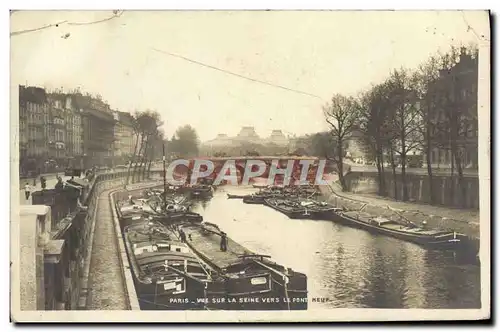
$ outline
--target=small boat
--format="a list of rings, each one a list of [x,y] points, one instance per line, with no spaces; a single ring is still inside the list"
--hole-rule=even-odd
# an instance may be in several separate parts
[[[117,209],[120,216],[125,216],[131,214],[157,214],[156,209],[155,203],[147,199],[141,198],[135,198],[129,197],[129,200],[122,201],[117,203]]]
[[[310,200],[305,200],[286,198],[278,198],[274,197],[265,199],[265,204],[270,207],[286,215],[292,219],[304,219],[327,220],[331,220],[335,208],[327,204]]]
[[[201,261],[189,248],[186,244],[181,241],[173,230],[152,219],[152,217],[145,218],[138,216],[130,219],[123,229],[123,235],[129,259],[141,310],[182,310],[205,309],[205,305],[197,300],[206,297],[207,291],[213,287],[217,288],[217,279],[212,276],[213,270]]]
[[[337,208],[330,204],[325,202],[308,199],[299,199],[298,201],[301,206],[309,210],[314,219],[327,220],[332,220],[334,217],[334,213]]]
[[[184,221],[193,222],[202,222],[203,218],[200,214],[190,211],[188,206],[174,203],[170,203],[165,206],[165,209],[162,210],[161,216],[163,221],[171,223],[172,222]]]
[[[248,195],[241,195],[229,194],[228,192],[227,197],[229,199],[242,199],[246,196]]]
[[[463,234],[451,231],[445,231],[429,229],[419,227],[412,223],[408,222],[404,223],[383,217],[374,217],[365,213],[357,211],[343,211],[337,208],[335,220],[340,222],[346,225],[358,228],[377,234],[381,234],[421,245],[427,247],[439,249],[463,249],[468,246],[469,240],[467,236]]]
[[[243,198],[243,202],[247,204],[264,204],[265,199],[268,198],[273,197],[273,195],[269,194],[255,194],[251,195],[247,195],[244,197]]]
[[[190,194],[191,199],[202,198],[207,198],[212,196],[213,194],[213,190],[212,186],[203,184],[198,184],[194,185],[188,186],[183,187],[182,192]]]

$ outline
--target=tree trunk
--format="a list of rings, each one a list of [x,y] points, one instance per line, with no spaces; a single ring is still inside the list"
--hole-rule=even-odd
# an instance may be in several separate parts
[[[454,146],[455,145],[450,142],[450,160],[451,166],[450,175],[452,183],[451,182],[451,187],[449,191],[450,197],[453,206],[455,203],[455,178],[455,174],[454,170],[455,166],[455,161],[454,161],[456,153]]]
[[[458,181],[458,187],[460,195],[459,196],[459,207],[464,208],[466,207],[466,190],[464,180],[463,171],[462,158],[458,150],[455,156],[455,160],[457,169]]]
[[[338,154],[338,158],[336,158],[337,162],[337,168],[339,176],[339,181],[344,192],[347,191],[347,187],[344,176],[343,171],[343,152],[342,141],[339,137],[338,141],[338,145],[337,150]]]
[[[139,148],[139,152],[138,150],[137,154],[139,157],[135,162],[132,174],[132,181],[133,183],[136,178],[136,174],[138,166],[138,161],[140,160],[140,156],[144,148],[144,144],[145,136],[144,134],[141,134],[141,142]]]
[[[406,174],[406,162],[407,154],[406,139],[407,133],[405,130],[405,120],[404,111],[405,110],[401,109],[400,123],[401,129],[400,135],[401,143],[401,152],[400,156],[401,162],[401,175],[402,197],[402,201],[408,201],[407,183]]]
[[[139,135],[138,133],[136,140],[134,149],[132,157],[130,161],[129,167],[127,168],[127,172],[126,185],[130,184],[129,183],[132,164],[133,164],[136,158],[137,152],[137,147],[139,143]]]
[[[147,160],[149,149],[151,136],[152,135],[148,134],[145,141],[145,144],[142,158],[141,159],[139,169],[139,179],[141,180],[144,180],[145,170],[145,165]],[[142,179],[141,179],[141,175],[142,175]]]
[[[376,160],[378,176],[378,180],[379,188],[378,192],[380,196],[385,196],[387,195],[386,188],[385,177],[384,160],[383,149],[379,146],[377,147],[376,156]]]
[[[155,146],[154,143],[151,147],[150,153],[150,157],[147,171],[148,177],[149,179],[150,177],[151,168],[152,164],[152,161],[155,157]]]
[[[394,151],[391,145],[390,150],[390,161],[392,169],[393,180],[394,198],[396,200],[398,200],[398,196],[396,170],[396,166],[394,158]]]
[[[376,160],[378,175],[378,181],[379,187],[378,192],[380,196],[386,196],[387,192],[386,191],[385,174],[384,165],[384,161],[383,148],[380,137],[379,137],[378,133],[376,133],[375,140],[375,150]]]
[[[402,200],[404,201],[408,201],[409,197],[407,188],[406,169],[406,150],[405,152],[401,154],[401,172],[402,192]]]
[[[429,190],[429,196],[431,204],[435,204],[436,199],[435,198],[433,178],[432,163],[431,155],[432,151],[432,145],[431,126],[430,117],[431,116],[427,115],[425,139],[426,140],[425,145],[425,149],[427,169],[428,176]]]

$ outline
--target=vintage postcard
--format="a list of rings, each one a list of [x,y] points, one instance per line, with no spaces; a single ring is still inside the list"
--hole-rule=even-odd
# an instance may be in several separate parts
[[[313,322],[489,319],[490,315],[490,27],[489,11],[128,11],[39,11],[15,10],[10,13],[11,65],[11,320],[18,322]]]

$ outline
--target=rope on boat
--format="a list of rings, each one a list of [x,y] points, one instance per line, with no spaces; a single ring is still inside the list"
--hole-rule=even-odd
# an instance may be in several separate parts
[[[290,302],[287,284],[288,284],[288,275],[287,277],[286,273],[283,273],[269,266],[268,266],[262,262],[260,262],[256,260],[254,260],[254,262],[263,267],[283,277],[283,280],[284,294],[287,301],[287,304],[288,310],[291,310],[290,306]]]
[[[395,209],[388,205],[387,204],[387,208],[391,211],[395,213],[397,215],[407,223],[413,226],[417,226],[417,225],[401,214]]]
[[[288,280],[285,279],[289,279],[285,276],[284,277],[284,285],[285,297],[287,301],[287,307],[289,311],[291,310],[290,305],[290,301],[289,297],[287,283],[288,285]]]

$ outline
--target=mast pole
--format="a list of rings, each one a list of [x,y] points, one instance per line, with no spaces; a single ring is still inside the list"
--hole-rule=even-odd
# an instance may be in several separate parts
[[[163,204],[163,208],[165,212],[166,210],[166,197],[167,191],[166,172],[166,158],[165,147],[165,143],[163,143],[163,183],[164,187]]]

